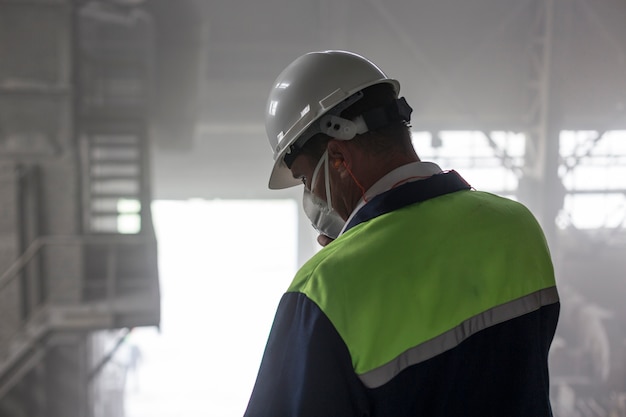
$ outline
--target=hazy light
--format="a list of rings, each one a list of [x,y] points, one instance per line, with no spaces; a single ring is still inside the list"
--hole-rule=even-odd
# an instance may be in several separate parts
[[[598,131],[563,131],[560,135],[560,148],[561,164],[558,170],[566,192],[563,209],[556,224],[563,229],[571,226],[581,229],[612,228],[626,228],[626,165],[626,130],[605,132],[602,136]]]
[[[626,131],[609,131],[601,135],[596,131],[562,131],[560,135],[560,148],[561,164],[558,171],[566,192],[562,211],[556,221],[559,228],[575,227],[581,229],[626,227]],[[455,169],[475,188],[482,191],[494,192],[514,199],[519,183],[519,170],[524,166],[525,136],[520,133],[496,131],[490,132],[488,138],[483,132],[469,131],[441,131],[434,137],[430,132],[413,132],[413,141],[419,156],[424,160],[436,162],[444,169]]]
[[[117,232],[124,234],[135,234],[140,232],[141,226],[141,219],[140,215],[136,214],[121,214],[117,216]]]
[[[564,228],[571,224],[578,228],[585,229],[610,228],[626,227],[626,200],[623,195],[611,194],[586,194],[582,195],[565,195],[563,211],[557,224],[562,228]],[[562,218],[567,215],[569,218]]]
[[[141,204],[139,200],[135,199],[119,199],[117,202],[117,208],[118,212],[123,213],[138,213],[141,208]]]
[[[519,179],[515,171],[503,164],[504,159],[513,167],[520,168],[524,164],[525,140],[525,135],[513,132],[496,131],[489,134],[489,139],[483,132],[473,131],[440,131],[435,138],[428,132],[412,132],[414,147],[422,160],[435,162],[444,170],[452,169],[456,170],[475,188],[482,191],[495,192],[513,199],[518,186]]]
[[[117,212],[119,213],[117,217],[117,232],[125,234],[135,234],[140,232],[141,228],[141,215],[140,217],[141,204],[139,200],[135,199],[119,199],[117,202]]]
[[[132,333],[132,342],[141,348],[143,359],[135,379],[129,381],[127,395],[127,417],[216,416],[242,416],[250,395],[278,302],[294,275],[297,263],[297,204],[292,200],[270,201],[198,201],[185,202],[159,201],[153,204],[154,221],[159,245],[159,263],[162,292],[162,331],[160,335],[153,329],[141,329]]]

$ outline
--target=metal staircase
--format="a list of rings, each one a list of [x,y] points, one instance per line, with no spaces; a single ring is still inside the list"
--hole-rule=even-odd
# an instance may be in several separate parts
[[[85,292],[81,298],[72,303],[57,304],[44,301],[29,311],[23,323],[14,333],[5,352],[0,358],[0,399],[44,356],[48,336],[56,332],[86,332],[102,329],[158,325],[160,317],[159,303],[160,299],[156,268],[156,247],[154,239],[141,236],[66,236],[55,236],[37,239],[0,278],[0,295],[13,285],[23,288],[24,269],[39,257],[45,257],[47,248],[72,246],[80,247],[85,255],[84,260]],[[102,285],[93,287],[91,271],[101,271]],[[99,263],[91,260],[101,258],[94,255],[104,253],[107,263],[102,270]],[[150,261],[149,256],[155,257]]]
[[[142,153],[140,137],[132,134],[104,134],[100,133],[84,136],[82,145],[84,149],[82,160],[86,162],[85,172],[83,176],[87,183],[85,190],[85,201],[83,205],[85,209],[85,229],[97,233],[138,233],[141,229],[141,195]]]
[[[0,61],[0,416],[89,417],[87,387],[93,379],[89,364],[89,335],[100,330],[153,326],[160,324],[160,295],[157,264],[157,244],[151,220],[148,140],[149,42],[149,24],[140,13],[129,13],[130,18],[120,18],[105,3],[37,0],[22,2],[0,0],[0,49],[15,59]],[[33,35],[29,22],[35,17],[46,24]]]

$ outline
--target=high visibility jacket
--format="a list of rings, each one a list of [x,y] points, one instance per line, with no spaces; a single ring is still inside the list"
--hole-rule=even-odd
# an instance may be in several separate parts
[[[531,213],[519,203],[484,192],[472,191],[454,171],[397,187],[373,199],[354,217],[346,232],[302,266],[285,295],[281,299],[246,416],[386,416],[390,417],[413,416],[551,416],[547,357],[558,319],[559,305],[552,264],[543,233]]]

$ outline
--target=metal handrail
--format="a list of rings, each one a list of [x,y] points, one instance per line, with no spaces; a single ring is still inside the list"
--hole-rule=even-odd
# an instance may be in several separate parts
[[[10,283],[15,279],[18,275],[38,253],[42,247],[49,245],[69,245],[106,244],[133,244],[150,243],[154,242],[154,237],[147,237],[143,235],[101,235],[97,236],[85,235],[52,235],[50,236],[41,236],[35,239],[28,247],[0,277],[0,292]]]
[[[0,399],[7,392],[22,375],[34,362],[39,360],[43,350],[36,350],[35,355],[30,359],[26,356],[40,339],[44,337],[51,330],[48,315],[50,305],[43,301],[30,311],[21,326],[9,339],[20,342],[7,352],[7,356],[0,359]],[[72,245],[104,245],[108,246],[125,245],[150,244],[156,243],[155,236],[151,234],[142,234],[140,235],[61,235],[41,236],[35,239],[19,257],[0,276],[0,294],[4,291],[6,287],[20,277],[19,275],[40,252],[45,246]],[[18,369],[15,375],[5,375],[6,371],[23,359],[24,357],[26,361],[23,368]],[[108,279],[116,279],[115,274],[107,274]],[[107,293],[107,298],[117,294]]]

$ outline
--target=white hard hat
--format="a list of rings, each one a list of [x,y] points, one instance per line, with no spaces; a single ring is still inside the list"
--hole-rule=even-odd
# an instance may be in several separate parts
[[[274,166],[270,176],[269,189],[281,189],[301,184],[300,180],[294,178],[284,161],[285,154],[289,152],[292,145],[321,117],[346,99],[365,88],[375,84],[390,83],[398,94],[400,86],[396,80],[388,78],[385,73],[369,60],[354,53],[343,51],[323,51],[308,53],[298,58],[285,68],[273,84],[267,101],[265,123],[267,135],[274,154]]]

